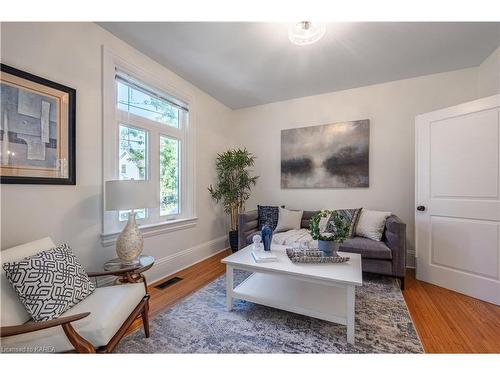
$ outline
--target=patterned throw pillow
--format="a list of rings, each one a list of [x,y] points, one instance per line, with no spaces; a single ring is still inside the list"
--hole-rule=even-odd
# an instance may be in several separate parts
[[[349,224],[349,238],[353,237],[355,235],[356,227],[362,208],[357,208],[359,209],[345,209],[335,210],[338,214],[344,218]],[[326,228],[330,228],[330,223],[333,222],[333,218],[330,218]]]
[[[16,262],[10,262],[3,264],[7,279],[14,289],[26,309],[35,321],[44,321],[56,318],[91,294],[96,288],[68,245],[64,244],[49,250],[44,251]]]
[[[263,225],[267,224],[271,227],[273,231],[275,230],[278,222],[279,214],[279,206],[262,206],[258,205],[258,222],[259,230],[261,230]]]

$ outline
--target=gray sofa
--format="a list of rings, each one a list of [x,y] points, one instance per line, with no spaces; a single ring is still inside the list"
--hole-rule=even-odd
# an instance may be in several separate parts
[[[355,236],[346,240],[340,247],[341,251],[356,253],[361,254],[363,271],[373,273],[395,277],[400,280],[401,289],[404,289],[405,268],[406,260],[406,224],[400,220],[397,216],[393,215],[387,219],[383,236],[381,241],[377,241],[362,237]],[[252,237],[261,231],[258,227],[258,211],[254,210],[239,215],[238,244],[238,250],[252,243]],[[301,228],[309,229],[309,219],[319,211],[304,211],[301,223]]]

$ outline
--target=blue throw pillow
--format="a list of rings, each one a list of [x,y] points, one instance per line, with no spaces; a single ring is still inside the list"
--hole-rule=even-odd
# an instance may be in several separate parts
[[[279,213],[279,206],[262,206],[258,205],[258,227],[260,231],[264,225],[267,224],[270,226],[273,231],[276,229],[278,221]]]

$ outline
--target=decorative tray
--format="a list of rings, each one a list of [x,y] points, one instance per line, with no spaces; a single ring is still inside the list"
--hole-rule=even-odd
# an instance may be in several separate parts
[[[350,257],[334,256],[324,256],[323,252],[316,249],[311,249],[305,250],[293,248],[287,248],[286,251],[288,258],[294,263],[343,263],[349,261]]]

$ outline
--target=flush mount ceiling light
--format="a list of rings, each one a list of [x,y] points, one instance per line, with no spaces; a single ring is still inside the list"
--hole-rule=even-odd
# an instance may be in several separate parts
[[[306,21],[302,21],[294,24],[290,26],[289,31],[289,38],[291,42],[297,45],[308,45],[316,42],[323,37],[326,31],[326,25],[319,23]]]

